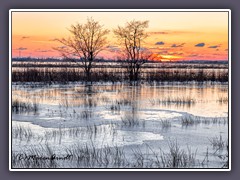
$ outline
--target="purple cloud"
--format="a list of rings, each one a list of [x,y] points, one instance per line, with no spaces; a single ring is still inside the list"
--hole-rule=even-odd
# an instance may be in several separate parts
[[[205,45],[205,43],[199,43],[194,46],[196,47],[204,47]]]
[[[162,41],[158,42],[156,42],[155,45],[162,45],[166,44]]]
[[[209,48],[216,48],[221,47],[219,45],[216,45],[212,46],[207,47]]]
[[[118,46],[110,45],[106,47],[108,51],[113,52],[119,52],[120,50],[120,48]]]

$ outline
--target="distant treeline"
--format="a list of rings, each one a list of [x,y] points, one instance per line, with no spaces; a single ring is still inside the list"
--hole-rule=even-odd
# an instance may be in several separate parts
[[[79,62],[80,64],[81,60],[79,59],[70,59],[72,60],[66,59],[48,58],[37,58],[26,57],[22,58],[12,58],[12,61],[15,62],[33,62],[37,63],[46,62]],[[190,60],[166,61],[149,60],[145,60],[149,63],[163,63],[161,62],[168,63],[190,63],[207,64],[228,64],[228,61],[224,60],[216,60],[218,61],[212,60]],[[98,59],[93,60],[96,62],[118,62],[120,63],[124,61],[122,60],[116,60]]]
[[[195,61],[189,62],[183,61],[185,62],[160,62],[162,63],[147,62],[141,67],[144,68],[177,68],[198,69],[228,69],[228,63],[222,62],[214,62],[216,63],[209,62],[207,63]],[[72,68],[70,67],[77,68],[82,68],[83,64],[81,62],[75,63],[77,62],[68,61],[64,61],[60,60],[56,61],[34,61],[30,60],[32,61],[15,61],[12,63],[12,67],[20,67],[24,68],[26,67],[47,68],[49,67],[54,68],[52,67],[61,68]],[[99,61],[95,62],[92,68],[125,68],[128,64],[121,61],[106,61],[104,62]]]

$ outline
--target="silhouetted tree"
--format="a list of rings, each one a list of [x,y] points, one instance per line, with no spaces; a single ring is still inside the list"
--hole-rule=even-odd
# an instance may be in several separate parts
[[[107,42],[106,36],[109,32],[109,30],[103,28],[103,25],[100,25],[99,22],[95,21],[91,18],[89,18],[85,24],[81,24],[77,23],[76,25],[71,25],[69,32],[71,33],[71,37],[68,37],[68,39],[63,38],[61,39],[57,39],[63,46],[55,48],[55,49],[59,51],[63,57],[73,60],[77,58],[79,60],[82,62],[82,66],[84,70],[86,78],[86,81],[91,81],[91,71],[93,66],[94,60],[98,53],[102,51]]]
[[[129,75],[129,80],[131,81],[135,81],[139,80],[139,76],[142,65],[147,62],[147,60],[151,57],[152,53],[150,51],[143,47],[145,37],[146,38],[147,38],[147,34],[145,30],[148,26],[148,21],[138,21],[132,20],[134,21],[127,22],[125,26],[121,27],[122,26],[117,26],[119,27],[113,30],[113,31],[119,42],[122,46],[123,50],[123,56],[126,62],[126,68]]]

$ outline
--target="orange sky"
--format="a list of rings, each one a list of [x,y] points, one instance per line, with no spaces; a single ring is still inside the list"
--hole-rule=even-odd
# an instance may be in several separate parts
[[[12,12],[12,53],[13,57],[37,57],[41,58],[52,57],[60,58],[60,53],[56,51],[52,48],[62,46],[57,42],[52,40],[56,38],[68,37],[69,35],[68,28],[73,24],[78,23],[85,23],[88,17],[92,17],[93,19],[98,21],[106,28],[111,30],[119,25],[122,26],[128,21],[134,20],[149,20],[149,26],[146,31],[148,32],[149,36],[146,40],[145,46],[153,52],[160,60],[228,60],[228,12]],[[116,40],[111,32],[108,36],[108,43],[105,50],[100,53],[99,56],[108,59],[115,59],[118,55],[116,51],[119,47]]]

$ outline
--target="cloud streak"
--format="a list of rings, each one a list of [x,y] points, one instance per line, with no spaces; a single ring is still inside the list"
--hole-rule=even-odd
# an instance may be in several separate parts
[[[183,55],[183,53],[181,52],[169,52],[168,55],[175,55],[180,56],[178,55]]]
[[[205,43],[199,43],[194,46],[196,47],[204,47],[205,45]]]
[[[148,32],[148,34],[153,35],[169,35],[184,34],[193,33],[197,33],[199,32],[189,31],[175,31],[169,30],[165,30],[163,31],[156,31]]]
[[[21,47],[17,48],[16,50],[22,51],[27,50],[27,48]]]
[[[156,42],[155,45],[162,45],[166,44],[162,41],[158,42]]]
[[[199,55],[197,54],[192,54],[188,55],[188,57],[197,57]]]
[[[38,50],[35,51],[37,52],[52,52],[52,50],[42,50],[38,49]]]
[[[34,40],[31,42],[38,43],[55,43],[53,41],[47,40]]]
[[[221,47],[219,45],[216,45],[212,46],[207,47],[209,48],[216,48]]]
[[[110,45],[106,47],[107,50],[111,52],[119,52],[120,50],[120,48],[118,46]]]
[[[183,47],[185,43],[180,43],[182,44],[172,44],[171,48],[172,47],[175,48],[179,47]]]
[[[168,54],[168,51],[166,50],[162,50],[164,51],[161,51],[157,54]]]
[[[170,34],[168,32],[164,31],[159,31],[155,32],[148,32],[148,34],[152,35],[165,34]]]
[[[22,40],[29,38],[31,37],[27,36],[22,36],[21,39]]]

